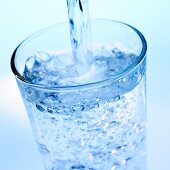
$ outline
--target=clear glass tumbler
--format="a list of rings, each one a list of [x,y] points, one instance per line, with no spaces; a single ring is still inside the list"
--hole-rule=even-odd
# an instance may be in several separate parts
[[[91,26],[92,36],[89,45],[89,55],[91,55],[91,60],[89,64],[93,63],[92,72],[83,74],[82,76],[77,78],[75,72],[71,69],[74,64],[70,40],[69,23],[64,23],[48,27],[30,36],[26,39],[17,47],[12,56],[11,63],[11,67],[14,74],[24,102],[38,147],[43,159],[46,170],[147,170],[146,151],[146,94],[145,90],[146,80],[146,52],[147,46],[144,36],[135,28],[127,24],[111,20],[91,20]],[[83,81],[93,74],[94,70],[97,72],[87,81]],[[77,79],[79,80],[77,84],[72,83]],[[95,69],[96,67],[101,69]]]

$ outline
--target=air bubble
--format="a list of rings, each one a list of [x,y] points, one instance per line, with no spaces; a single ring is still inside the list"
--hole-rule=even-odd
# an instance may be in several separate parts
[[[54,108],[52,106],[48,106],[47,109],[47,111],[51,114],[55,113],[54,112]]]
[[[115,101],[116,101],[120,100],[120,96],[119,95],[115,97],[114,100]]]
[[[84,170],[85,168],[85,166],[83,165],[76,165],[78,166],[73,166],[72,165],[71,170],[75,169],[73,170]]]
[[[45,145],[39,143],[39,149],[41,153],[46,154],[50,152]]]
[[[33,56],[27,59],[26,64],[27,65],[25,65],[28,70],[32,69],[33,68],[37,67],[41,65],[41,59],[37,57],[35,56],[37,55]]]
[[[59,121],[53,117],[51,118],[49,119],[51,119],[51,123],[55,124],[56,123]]]
[[[44,112],[45,110],[45,109],[41,104],[37,103],[36,102],[36,107],[40,112]]]
[[[126,162],[130,161],[131,160],[133,159],[131,157],[127,157],[129,158],[126,158]]]
[[[136,133],[140,133],[143,132],[144,128],[145,125],[139,124],[135,124],[134,128],[136,132]]]
[[[117,153],[117,150],[113,149],[111,153],[113,154],[113,155]]]

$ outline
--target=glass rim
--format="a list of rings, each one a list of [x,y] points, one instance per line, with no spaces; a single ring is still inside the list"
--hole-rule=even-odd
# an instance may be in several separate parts
[[[66,91],[70,90],[75,91],[73,90],[92,88],[100,86],[104,86],[111,83],[115,82],[128,74],[129,74],[139,66],[141,62],[142,63],[146,56],[147,47],[147,43],[145,38],[141,32],[139,30],[132,26],[126,23],[115,20],[109,19],[91,19],[91,21],[101,21],[105,22],[116,23],[127,27],[134,31],[138,36],[140,39],[142,44],[142,48],[140,53],[137,57],[138,59],[136,60],[120,73],[118,75],[111,77],[105,79],[100,81],[89,83],[77,85],[66,86],[48,85],[34,84],[27,81],[26,81],[24,77],[20,74],[15,66],[15,59],[18,49],[28,41],[33,38],[50,29],[56,26],[61,26],[67,23],[68,22],[64,22],[52,25],[39,30],[34,33],[30,35],[21,42],[14,51],[12,55],[10,65],[11,65],[11,69],[13,73],[17,79],[18,80],[23,83],[33,87],[48,90],[53,90],[51,91],[58,90]]]

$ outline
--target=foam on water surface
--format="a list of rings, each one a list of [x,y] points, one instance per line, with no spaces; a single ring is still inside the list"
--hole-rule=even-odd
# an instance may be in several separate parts
[[[89,68],[86,72],[80,73],[77,69],[75,60],[68,56],[72,54],[61,54],[46,52],[38,52],[33,56],[27,59],[24,72],[23,74],[26,80],[34,84],[48,85],[65,86],[69,86],[85,84],[97,82],[107,79],[113,78],[121,73],[133,63],[136,58],[135,54],[127,54],[115,48],[108,49],[102,48],[99,50],[93,51],[93,57],[91,54],[91,60],[89,64]]]

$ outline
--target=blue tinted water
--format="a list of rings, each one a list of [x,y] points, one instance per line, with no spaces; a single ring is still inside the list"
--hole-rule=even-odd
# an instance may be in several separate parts
[[[110,170],[146,170],[146,148],[145,144],[146,132],[145,91],[145,60],[134,71],[114,82],[101,87],[83,90],[71,91],[67,92],[54,90],[50,91],[29,86],[22,86],[21,90],[37,142],[45,164],[46,170]],[[58,86],[78,85],[84,83],[89,83],[108,78],[112,79],[115,75],[119,74],[133,62],[136,56],[132,54],[127,54],[117,49],[113,48],[106,51],[103,49],[102,53],[94,56],[89,71],[80,76],[75,70],[75,66],[72,60],[65,60],[69,54],[58,55],[57,53],[44,52],[46,55],[45,60],[41,59],[40,55],[34,55],[27,60],[24,73],[25,78],[31,83],[49,86],[53,85]]]

